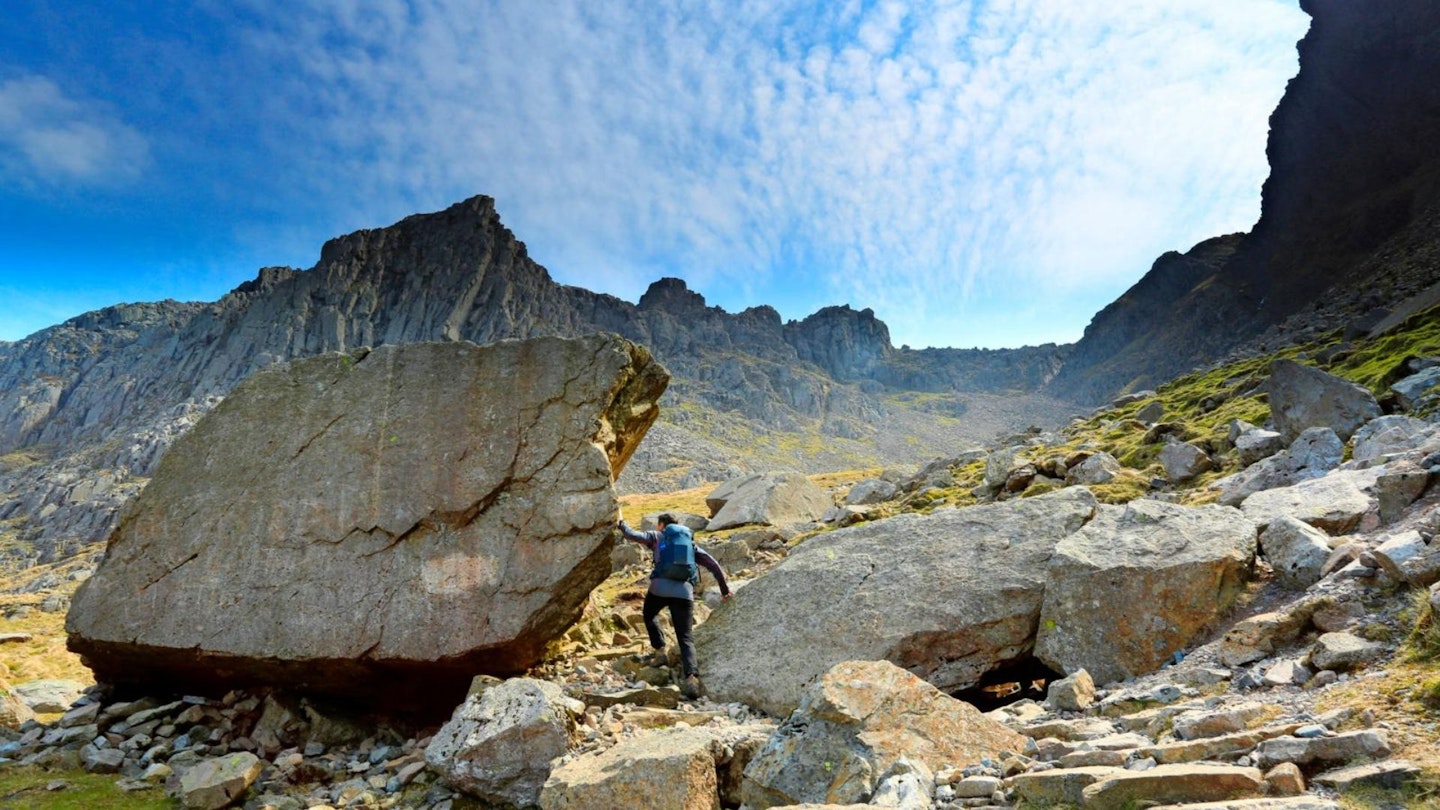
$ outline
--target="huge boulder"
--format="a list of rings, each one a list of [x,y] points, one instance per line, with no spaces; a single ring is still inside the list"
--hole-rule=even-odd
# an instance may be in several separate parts
[[[745,702],[778,716],[797,707],[804,686],[835,665],[848,660],[890,660],[947,691],[976,685],[985,672],[1029,654],[1044,590],[1046,564],[1058,542],[1091,520],[1098,503],[1085,488],[1071,488],[1038,497],[959,509],[941,509],[929,515],[908,514],[815,536],[797,546],[786,560],[745,587],[695,631],[706,687],[719,700]]]
[[[1309,427],[1330,427],[1343,440],[1347,440],[1365,423],[1380,416],[1382,411],[1374,395],[1366,388],[1316,368],[1290,360],[1281,359],[1273,362],[1267,387],[1272,418],[1278,431],[1291,442]]]
[[[538,662],[547,644],[577,619],[591,590],[607,576],[617,504],[612,481],[655,418],[668,376],[646,350],[612,335],[576,339],[545,338],[480,346],[463,342],[402,345],[308,359],[260,372],[245,381],[168,452],[149,485],[124,514],[93,577],[78,589],[67,619],[70,648],[83,656],[101,682],[194,692],[261,683],[338,697],[377,698],[394,709],[410,701],[448,710],[458,703],[475,673],[514,674]]]
[[[551,774],[551,762],[565,755],[575,727],[575,718],[584,713],[584,704],[567,697],[559,685],[529,678],[515,678],[469,696],[433,738],[425,753],[426,764],[451,786],[487,801],[525,807],[538,803],[542,787]]]
[[[714,531],[752,524],[781,526],[818,521],[833,504],[829,495],[801,472],[783,471],[752,475],[732,485],[725,485],[724,500],[709,522],[707,530]],[[707,504],[717,499],[717,495],[713,493],[707,499]]]
[[[742,794],[745,806],[756,809],[803,804],[861,804],[869,802],[885,776],[903,759],[937,773],[944,766],[972,763],[1023,749],[1026,738],[892,664],[881,661],[849,661],[834,666],[807,690],[797,710],[784,722],[746,768]]]
[[[1232,605],[1242,588],[1256,551],[1256,530],[1237,509],[1220,506],[1188,507],[1140,499],[1125,506],[1102,506],[1095,519],[1081,530],[1061,540],[1050,560],[1034,655],[1053,669],[1071,673],[1083,668],[1100,684],[1156,670],[1176,651],[1186,647]]]

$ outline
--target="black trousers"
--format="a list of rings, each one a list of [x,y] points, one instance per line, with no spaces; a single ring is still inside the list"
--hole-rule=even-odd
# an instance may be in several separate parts
[[[683,677],[699,674],[692,632],[693,620],[693,604],[690,599],[662,597],[647,593],[643,604],[642,615],[652,649],[661,649],[665,646],[663,636],[656,618],[662,608],[668,608],[681,654]]]

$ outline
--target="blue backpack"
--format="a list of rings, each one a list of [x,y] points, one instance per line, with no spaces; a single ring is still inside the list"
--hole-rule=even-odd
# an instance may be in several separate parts
[[[663,531],[656,547],[656,565],[652,576],[697,584],[699,579],[698,567],[695,561],[693,536],[690,528],[677,524],[670,524]]]

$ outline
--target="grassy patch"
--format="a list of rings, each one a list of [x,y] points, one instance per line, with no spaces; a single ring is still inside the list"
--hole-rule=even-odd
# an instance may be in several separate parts
[[[1125,469],[1108,483],[1088,486],[1099,502],[1107,504],[1118,505],[1126,504],[1141,497],[1148,491],[1150,477],[1144,473]]]
[[[1335,364],[1330,371],[1360,383],[1379,395],[1409,372],[1403,370],[1403,360],[1412,357],[1440,355],[1440,307],[1435,307],[1413,316],[1394,332],[1363,344]]]
[[[1440,807],[1440,721],[1440,712],[1432,702],[1434,692],[1424,685],[1440,680],[1440,667],[1433,662],[1415,663],[1396,661],[1375,675],[1359,678],[1327,688],[1317,699],[1317,708],[1321,711],[1351,708],[1357,717],[1341,728],[1346,730],[1377,725],[1386,725],[1393,758],[1410,760],[1421,769],[1420,784],[1404,792],[1375,791],[1390,797],[1390,807]],[[1346,798],[1354,808],[1382,806],[1363,804],[1367,794],[1358,793]]]
[[[825,489],[834,489],[851,485],[860,481],[878,477],[884,471],[884,467],[871,467],[866,468],[829,473],[816,474],[808,476],[812,482]]]
[[[28,633],[33,637],[31,641],[0,645],[0,674],[13,685],[36,680],[62,679],[76,681],[87,685],[95,683],[93,675],[81,662],[78,656],[68,651],[65,646],[64,613],[46,613],[37,608],[40,597],[33,595],[16,596],[0,594],[0,609],[21,605],[31,606],[30,613],[12,619],[0,618],[0,633]]]
[[[1414,784],[1404,789],[1385,789],[1377,787],[1363,786],[1355,788],[1338,798],[1339,805],[1345,810],[1395,810],[1401,808],[1420,810],[1434,810],[1440,806],[1440,782],[1424,776]]]
[[[33,449],[28,448],[0,455],[0,474],[6,474],[41,462],[45,459],[41,454]]]
[[[91,774],[81,771],[54,772],[28,768],[0,769],[0,807],[17,810],[25,810],[43,808],[47,810],[92,810],[96,808],[113,808],[117,810],[167,810],[178,806],[159,789],[128,793],[115,786],[117,776]],[[48,789],[49,785],[63,783],[65,788],[57,790]]]
[[[622,511],[637,528],[640,518],[644,515],[665,512],[684,512],[708,516],[710,511],[705,501],[706,496],[715,488],[715,484],[708,484],[703,486],[667,493],[623,495],[619,499]]]
[[[1416,617],[1402,648],[1402,655],[1405,660],[1418,663],[1440,661],[1440,617],[1435,616],[1428,603],[1428,595],[1426,591],[1418,589],[1413,592],[1410,613]]]

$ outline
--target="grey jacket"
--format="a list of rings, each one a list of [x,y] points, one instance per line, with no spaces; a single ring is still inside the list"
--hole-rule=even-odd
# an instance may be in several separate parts
[[[647,592],[659,597],[693,599],[694,595],[691,583],[652,576]],[[652,553],[652,566],[659,562],[655,558],[657,544],[661,538],[661,532],[657,530],[637,531],[628,526],[624,521],[620,521],[619,528],[624,538],[645,545]],[[695,548],[696,563],[707,570],[714,576],[722,594],[728,596],[730,591],[724,571],[718,562],[696,543]]]

